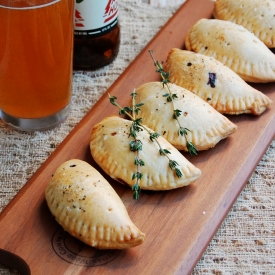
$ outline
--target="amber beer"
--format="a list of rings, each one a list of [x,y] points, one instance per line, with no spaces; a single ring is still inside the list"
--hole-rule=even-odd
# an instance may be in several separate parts
[[[0,102],[1,116],[4,121],[12,126],[21,130],[37,130],[49,128],[58,124],[67,116],[71,93],[73,36],[74,0],[0,0],[0,31],[1,35],[0,44]]]
[[[104,66],[112,62],[118,54],[120,42],[120,27],[118,21],[118,11],[117,0],[76,0],[75,10],[74,55],[73,67],[77,70],[94,70]]]

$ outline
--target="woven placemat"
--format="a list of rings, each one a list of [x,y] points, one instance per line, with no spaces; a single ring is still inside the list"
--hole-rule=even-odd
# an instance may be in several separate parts
[[[68,118],[63,124],[52,130],[32,133],[20,132],[6,128],[0,119],[0,178],[1,182],[0,193],[0,210],[2,210],[24,185],[90,109],[93,105],[118,77],[142,49],[173,14],[179,6],[161,8],[146,4],[141,1],[120,0],[120,20],[122,37],[120,51],[116,60],[108,66],[94,72],[74,72],[71,112]],[[275,201],[274,196],[275,142],[273,141],[247,184],[196,267],[192,274],[275,274]],[[15,271],[0,266],[0,275],[19,274]]]

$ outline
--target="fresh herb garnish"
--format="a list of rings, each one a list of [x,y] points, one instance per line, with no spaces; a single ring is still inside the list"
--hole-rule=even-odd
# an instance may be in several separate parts
[[[189,141],[187,137],[189,129],[187,128],[182,127],[179,121],[178,117],[182,115],[182,111],[178,109],[175,109],[174,100],[174,99],[178,98],[177,94],[172,94],[172,93],[169,86],[170,80],[170,72],[165,72],[160,62],[156,61],[153,56],[153,50],[149,50],[149,52],[154,63],[157,69],[156,72],[158,72],[160,75],[162,79],[162,85],[167,88],[168,93],[164,94],[163,96],[167,98],[167,102],[171,102],[173,107],[173,112],[172,116],[174,120],[175,118],[177,122],[179,127],[178,134],[185,137],[186,145],[188,151],[190,155],[198,155],[198,152],[193,143]]]
[[[131,152],[136,152],[136,156],[133,163],[137,166],[137,170],[132,176],[132,180],[136,179],[135,183],[132,187],[133,193],[133,197],[135,200],[139,199],[140,187],[139,183],[142,179],[143,175],[140,170],[140,167],[145,166],[145,162],[140,158],[139,153],[142,149],[142,142],[138,138],[138,133],[144,130],[148,133],[151,142],[156,142],[159,148],[159,155],[164,156],[168,159],[168,164],[170,169],[175,172],[177,177],[182,177],[182,173],[178,166],[179,166],[177,162],[173,160],[169,157],[170,151],[164,148],[162,148],[158,140],[159,134],[156,132],[152,131],[146,127],[142,123],[142,118],[135,118],[141,108],[138,108],[144,104],[142,103],[136,104],[135,101],[137,94],[135,91],[131,94],[132,98],[132,107],[121,107],[117,102],[117,97],[108,94],[110,102],[115,106],[119,108],[119,115],[126,115],[133,121],[130,127],[130,131],[129,135],[134,139],[129,142],[129,147]]]

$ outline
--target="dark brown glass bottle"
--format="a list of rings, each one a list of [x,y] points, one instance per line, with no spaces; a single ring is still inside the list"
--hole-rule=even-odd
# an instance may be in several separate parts
[[[120,27],[118,21],[118,17],[117,0],[95,0],[91,1],[87,0],[76,0],[75,15],[74,53],[74,57],[73,66],[75,70],[94,70],[102,67],[112,62],[118,54],[120,42]]]

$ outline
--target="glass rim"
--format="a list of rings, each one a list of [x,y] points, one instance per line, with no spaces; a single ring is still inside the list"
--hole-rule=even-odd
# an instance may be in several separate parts
[[[15,1],[5,0],[0,0],[0,8],[12,9],[17,10],[24,10],[41,8],[49,6],[61,1],[62,0],[37,0],[32,1],[20,0]]]

